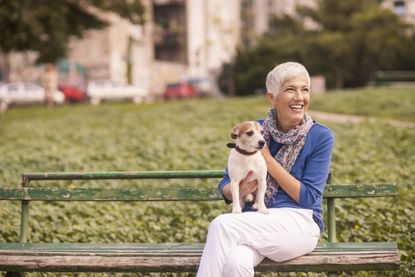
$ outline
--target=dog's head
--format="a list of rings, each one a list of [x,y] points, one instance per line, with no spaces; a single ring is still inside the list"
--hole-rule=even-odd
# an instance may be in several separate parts
[[[248,151],[259,150],[263,148],[265,144],[265,141],[262,135],[262,127],[258,122],[254,121],[246,121],[232,128],[231,135],[232,139],[236,140],[236,145],[241,148]]]

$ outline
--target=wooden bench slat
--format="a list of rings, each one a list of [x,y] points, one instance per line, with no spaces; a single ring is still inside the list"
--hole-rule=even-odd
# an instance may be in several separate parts
[[[222,199],[216,187],[209,187],[185,188],[177,187],[173,189],[171,187],[163,188],[152,187],[138,188],[116,188],[112,189],[98,188],[36,188],[31,187],[27,188],[0,188],[0,200],[21,200],[44,201],[181,201],[185,200],[192,201],[199,201],[220,200]],[[374,184],[352,185],[332,184],[334,185],[326,185],[324,194],[324,198],[368,197],[378,197],[395,196],[397,192],[396,184]]]
[[[105,244],[83,243],[0,243],[0,255],[23,252],[27,254],[33,255],[35,253],[53,253],[57,252],[62,253],[80,253],[81,255],[86,252],[91,253],[115,253],[122,254],[141,253],[139,254],[150,253],[174,253],[190,253],[201,254],[204,244],[202,243],[111,243]],[[396,242],[369,242],[349,243],[345,242],[337,243],[327,243],[318,243],[314,252],[352,252],[389,251],[396,251],[398,247]]]
[[[87,244],[69,244],[65,243],[61,245],[52,243],[34,244],[2,243],[0,247],[0,270],[15,271],[61,271],[80,272],[84,271],[93,272],[129,272],[133,271],[142,272],[176,272],[197,271],[198,265],[204,244],[181,244],[175,243],[161,244],[111,244],[107,245]],[[313,272],[352,270],[394,270],[399,268],[400,261],[396,243],[372,243],[352,243],[320,244],[315,251],[305,256],[281,263],[277,263],[266,259],[256,267],[256,271],[276,271],[280,272],[299,271],[315,271]]]
[[[12,189],[0,188],[0,199],[42,201],[174,201],[193,200],[197,201],[210,200],[222,200],[217,188],[150,188],[117,188],[113,189],[95,188],[75,188],[71,189],[63,188],[34,188],[18,188]]]
[[[113,172],[53,172],[31,173],[22,173],[23,178],[27,178],[30,180],[87,180],[110,179],[174,179],[181,178],[179,179],[194,178],[222,178],[224,174],[224,170],[190,170],[186,171],[135,171]]]
[[[324,197],[327,198],[346,198],[369,197],[388,197],[397,196],[397,188],[396,184],[392,183],[380,183],[376,184],[328,184],[325,186]]]

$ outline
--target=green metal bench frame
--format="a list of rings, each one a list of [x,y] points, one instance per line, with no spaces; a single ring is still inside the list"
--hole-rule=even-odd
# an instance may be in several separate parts
[[[0,188],[0,200],[21,201],[20,243],[0,243],[0,271],[17,272],[32,271],[49,272],[196,272],[203,248],[203,243],[121,243],[102,244],[82,243],[28,243],[29,233],[29,205],[31,201],[209,201],[222,199],[216,187],[178,188],[174,189],[158,187],[146,188],[116,188],[112,189],[98,188],[45,188],[29,187],[30,181],[71,180],[86,180],[159,179],[222,178],[224,170],[212,170],[208,171],[154,171],[142,172],[38,173],[26,173],[22,175],[22,188]],[[327,202],[328,243],[320,243],[312,253],[286,262],[278,263],[266,259],[254,269],[259,272],[269,271],[276,272],[330,272],[368,270],[398,270],[400,266],[399,250],[396,242],[368,242],[360,243],[336,242],[335,200],[338,198],[383,197],[397,196],[396,184],[332,184],[331,173],[323,195]]]

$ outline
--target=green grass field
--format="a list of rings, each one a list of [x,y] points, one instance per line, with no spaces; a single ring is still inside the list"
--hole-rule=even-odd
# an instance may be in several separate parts
[[[0,186],[11,187],[19,186],[22,172],[79,171],[199,170],[224,169],[229,151],[225,146],[230,140],[230,128],[239,121],[263,118],[267,113],[268,105],[263,98],[208,99],[135,105],[128,103],[110,103],[99,106],[79,105],[58,107],[54,111],[41,107],[23,107],[8,110],[0,119]],[[322,122],[334,130],[336,139],[332,165],[336,182],[396,182],[399,187],[399,199],[340,200],[341,204],[338,208],[338,240],[343,241],[364,241],[397,240],[401,251],[402,268],[400,272],[388,272],[385,276],[415,276],[414,261],[415,254],[414,190],[415,162],[414,129],[393,127],[386,124],[363,123],[353,124]],[[32,203],[30,213],[30,241],[35,242],[189,242],[205,240],[208,223],[218,214],[229,211],[222,201],[210,203],[181,203],[173,202],[144,204],[140,203]],[[18,241],[19,223],[19,203],[1,201],[0,206],[0,241]],[[56,182],[51,181],[47,184],[33,182],[37,186],[99,186],[103,187],[130,186],[146,186],[146,181]],[[404,93],[398,105],[403,110],[399,112],[395,104],[389,108],[394,111],[392,118],[404,118],[408,111],[407,102],[413,101],[412,95]],[[371,91],[374,106],[380,106],[387,91]],[[186,185],[216,185],[216,180],[206,182],[186,181]],[[349,105],[347,95],[354,99],[356,91],[342,94],[344,105]],[[328,94],[326,106],[337,105],[337,98]],[[312,104],[320,108],[323,104],[321,97],[316,97]],[[184,182],[162,182],[166,186],[180,185]],[[386,106],[383,114],[391,114]],[[367,273],[377,277],[380,273]]]
[[[415,88],[402,88],[385,87],[381,88],[373,88],[349,90],[337,91],[333,91],[324,95],[314,95],[312,101],[313,108],[318,110],[337,113],[370,116],[415,122]]]

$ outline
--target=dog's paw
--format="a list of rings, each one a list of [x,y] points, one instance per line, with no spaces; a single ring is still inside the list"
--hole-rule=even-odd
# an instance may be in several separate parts
[[[237,214],[241,214],[242,213],[242,209],[239,207],[235,207],[232,209],[232,213]]]
[[[263,214],[269,214],[269,210],[265,207],[261,207],[263,208],[258,208],[258,212],[262,213]]]

